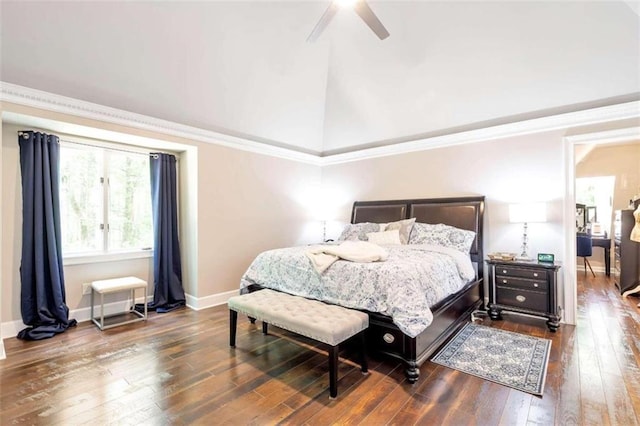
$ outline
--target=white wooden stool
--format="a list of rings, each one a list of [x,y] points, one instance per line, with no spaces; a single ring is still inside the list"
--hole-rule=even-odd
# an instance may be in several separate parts
[[[91,282],[91,320],[102,330],[117,326],[139,321],[143,321],[147,319],[147,282],[136,277],[124,277],[119,278],[95,281]],[[109,315],[105,317],[104,312],[104,294],[125,291],[130,291],[132,308],[126,312]],[[105,326],[104,322],[105,318],[123,314],[124,313],[130,313],[135,314],[138,318],[119,322]],[[140,313],[134,309],[135,305],[135,291],[142,288],[144,295],[144,313]],[[100,294],[101,311],[99,321],[94,315],[94,299],[95,293]]]

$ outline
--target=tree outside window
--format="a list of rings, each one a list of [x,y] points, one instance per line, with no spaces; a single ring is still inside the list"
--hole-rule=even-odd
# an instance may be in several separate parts
[[[149,168],[148,155],[73,144],[61,144],[60,157],[60,198],[63,253],[66,255],[108,253],[146,249],[150,249],[153,244]]]

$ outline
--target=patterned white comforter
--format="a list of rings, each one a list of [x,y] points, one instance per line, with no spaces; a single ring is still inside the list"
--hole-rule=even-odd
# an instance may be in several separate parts
[[[385,262],[357,263],[339,260],[320,275],[305,255],[308,246],[277,249],[264,252],[257,256],[241,279],[241,291],[251,285],[255,284],[268,288],[347,307],[375,312],[390,316],[395,324],[408,336],[415,337],[431,324],[433,317],[430,306],[456,292],[476,276],[468,254],[449,248],[425,245],[404,245],[400,246],[384,246],[390,255]]]

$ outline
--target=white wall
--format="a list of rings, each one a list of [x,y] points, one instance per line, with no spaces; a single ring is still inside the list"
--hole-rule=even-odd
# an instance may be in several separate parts
[[[562,131],[546,133],[423,151],[326,167],[323,171],[323,185],[329,188],[339,188],[350,195],[352,200],[367,200],[482,195],[486,196],[485,211],[484,244],[485,254],[498,251],[519,252],[522,240],[522,224],[509,224],[508,207],[510,203],[526,201],[546,201],[548,222],[529,224],[529,254],[534,255],[540,252],[555,254],[557,261],[563,262],[564,243],[563,222],[564,183]],[[341,221],[349,222],[350,205],[342,205]],[[564,301],[563,279],[560,273],[560,304]]]
[[[2,206],[4,206],[3,167],[3,156],[2,141],[4,140],[3,135],[3,124],[0,120],[0,200],[2,200]],[[3,302],[4,298],[2,290],[2,282],[4,281],[3,270],[3,262],[0,260],[0,324],[2,321]],[[3,259],[3,232],[4,224],[3,220],[4,212],[4,208],[0,208],[0,259]],[[1,332],[0,334],[0,359],[5,359],[5,354]],[[2,115],[2,105],[0,102],[0,118]]]
[[[555,253],[558,260],[562,260],[562,203],[564,198],[561,132],[548,133],[411,153],[326,167],[323,171],[323,184],[329,188],[339,188],[352,196],[351,200],[363,200],[442,197],[449,196],[482,195],[486,196],[485,237],[485,253],[496,251],[517,251],[521,246],[522,225],[508,223],[508,203],[527,201],[547,201],[548,223],[530,223],[529,232],[530,253]],[[349,219],[350,205],[343,205],[341,217],[346,223]]]

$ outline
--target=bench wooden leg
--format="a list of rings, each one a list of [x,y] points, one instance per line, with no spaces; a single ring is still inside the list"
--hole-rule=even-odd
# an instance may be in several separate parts
[[[362,373],[367,373],[368,371],[368,367],[366,355],[366,348],[365,333],[363,330],[361,333],[360,331],[361,349],[361,369]]]
[[[268,334],[268,323],[264,321],[262,323],[262,331],[264,335]]]
[[[338,359],[338,345],[334,346],[331,346],[329,350],[329,365],[330,387],[330,398],[337,398],[337,381]]]
[[[235,347],[236,334],[237,322],[237,312],[233,310],[229,310],[230,314],[230,345],[231,347]]]

